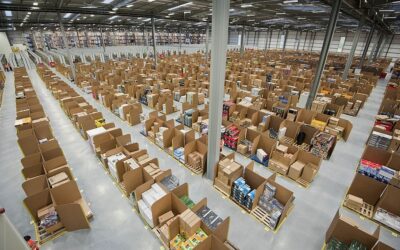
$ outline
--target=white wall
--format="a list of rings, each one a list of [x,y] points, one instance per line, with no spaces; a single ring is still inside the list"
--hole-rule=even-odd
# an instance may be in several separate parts
[[[298,33],[298,40],[296,40],[296,31],[289,31],[286,46],[287,49],[297,49],[297,44],[299,43],[299,50],[303,50],[317,52],[321,51],[323,45],[323,41],[325,36],[325,32],[309,32],[306,35],[306,32]],[[252,31],[247,31],[245,34],[244,43],[247,49],[256,47],[260,49],[264,49],[267,41],[269,43],[270,35],[269,31],[256,32]],[[349,53],[351,48],[355,32],[336,32],[333,37],[329,51],[332,52],[337,52],[339,45],[340,37],[346,37],[342,52],[343,53]],[[388,51],[388,46],[390,42],[391,36],[388,36],[387,41],[381,48],[381,57],[385,57],[387,52],[387,58],[400,58],[400,35],[395,35],[392,43]],[[281,37],[279,37],[285,33],[274,30],[272,34],[271,44],[267,44],[272,49],[280,48],[280,43]],[[367,32],[363,32],[360,37],[355,54],[357,56],[361,56],[367,40],[368,34]],[[241,34],[241,31],[231,31],[229,34],[229,45],[237,44],[238,35]],[[375,43],[379,40],[379,36],[376,31],[370,45],[367,56],[371,53]]]
[[[11,53],[12,53],[11,47],[9,41],[5,32],[0,32],[0,54],[5,54],[7,59],[9,57],[7,56]]]

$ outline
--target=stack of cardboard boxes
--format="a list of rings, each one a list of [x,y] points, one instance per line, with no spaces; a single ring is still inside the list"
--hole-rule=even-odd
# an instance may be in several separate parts
[[[239,177],[241,176],[243,169],[243,167],[238,163],[233,160],[234,159],[225,158],[218,163],[217,168],[217,175],[215,179],[214,184],[215,185],[222,191],[226,194],[230,195],[233,182]]]
[[[297,148],[293,146],[287,146],[283,144],[279,144],[272,153],[271,160],[270,158],[269,164],[269,168],[273,171],[277,172],[283,175],[286,175],[288,171],[291,164],[296,160],[298,152]]]

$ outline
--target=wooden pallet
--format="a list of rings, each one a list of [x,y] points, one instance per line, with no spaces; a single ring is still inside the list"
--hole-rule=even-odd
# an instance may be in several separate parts
[[[310,183],[300,178],[295,181],[304,187],[306,187],[306,188],[310,186]]]
[[[362,209],[355,209],[347,204],[347,197],[344,202],[344,205],[348,208],[356,212],[361,214],[366,217],[370,219],[372,219],[374,210],[374,206],[371,205],[364,202],[361,208]]]
[[[58,230],[53,233],[50,233],[46,232],[45,228],[39,225],[35,225],[35,228],[37,232],[37,239],[40,244],[43,244],[56,238],[60,236],[64,233],[66,232],[66,229],[64,227]]]
[[[227,193],[218,187],[219,186],[213,185],[214,188],[221,193],[227,197],[231,196],[230,195],[230,194]]]
[[[273,230],[275,229],[271,227],[271,218],[270,216],[265,210],[258,206],[257,205],[253,211],[251,211],[251,215],[252,215],[261,222],[265,225]]]
[[[285,136],[281,138],[280,142],[285,144],[292,145],[294,142],[295,141],[291,138]]]
[[[189,170],[191,170],[193,172],[198,175],[203,174],[203,170],[202,166],[199,166],[195,167],[188,164],[185,164]]]

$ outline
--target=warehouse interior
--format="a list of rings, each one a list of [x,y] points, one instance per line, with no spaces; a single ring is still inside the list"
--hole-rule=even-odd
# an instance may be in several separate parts
[[[250,249],[368,249],[381,250],[400,249],[400,1],[384,0],[21,0],[0,0],[0,161],[0,249],[190,249],[213,250]]]

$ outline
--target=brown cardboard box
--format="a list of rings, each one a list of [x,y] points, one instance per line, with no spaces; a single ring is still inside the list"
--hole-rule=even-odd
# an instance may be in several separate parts
[[[289,170],[288,177],[292,178],[293,180],[297,180],[301,175],[305,166],[305,164],[299,161],[297,161],[291,165]]]
[[[61,182],[63,182],[69,179],[66,173],[64,172],[62,172],[60,173],[48,178],[49,183],[52,187],[57,184]]]
[[[247,154],[248,152],[248,146],[243,144],[239,144],[237,147],[237,151],[242,154]]]
[[[229,178],[228,177],[224,175],[221,175],[217,177],[218,179],[226,185],[230,184],[229,183]]]
[[[215,178],[215,186],[216,186],[225,193],[225,194],[230,195],[231,191],[231,186],[224,184],[219,178]]]
[[[346,201],[346,205],[350,208],[355,209],[357,211],[358,211],[362,208],[363,204],[364,203],[362,198],[349,194],[348,193]]]
[[[169,220],[174,217],[174,215],[172,211],[170,211],[160,216],[159,217],[159,223],[161,226]]]
[[[283,153],[287,153],[288,151],[288,147],[282,144],[281,144],[277,146],[276,149],[278,151],[282,152]]]
[[[37,211],[38,217],[40,219],[44,218],[45,216],[51,212],[55,211],[55,206],[54,208],[53,204],[51,204],[47,206],[42,208]]]
[[[311,183],[315,176],[317,172],[317,170],[312,167],[308,165],[306,165],[303,170],[303,172],[301,176],[301,178],[309,183]]]

